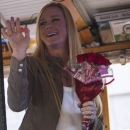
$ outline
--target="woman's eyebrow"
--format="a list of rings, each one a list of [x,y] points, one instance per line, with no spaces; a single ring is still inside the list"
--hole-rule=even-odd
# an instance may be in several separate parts
[[[60,17],[60,15],[53,15],[50,17]]]
[[[52,15],[51,18],[58,17],[62,17],[59,15]],[[41,18],[40,21],[44,21],[45,19],[46,18]]]
[[[39,20],[40,22],[46,20],[43,18]]]

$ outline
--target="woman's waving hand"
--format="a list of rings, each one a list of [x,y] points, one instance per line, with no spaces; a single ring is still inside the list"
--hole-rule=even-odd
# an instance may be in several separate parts
[[[6,28],[3,28],[2,31],[3,36],[9,41],[11,46],[13,50],[12,56],[14,56],[17,60],[21,60],[25,58],[27,49],[29,45],[30,41],[30,32],[28,27],[26,25],[25,28],[25,34],[26,35],[22,34],[20,26],[20,20],[18,17],[15,22],[14,17],[11,17],[11,19],[6,21]]]

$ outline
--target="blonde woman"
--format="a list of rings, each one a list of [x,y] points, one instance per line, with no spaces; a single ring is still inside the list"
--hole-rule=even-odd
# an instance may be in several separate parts
[[[78,37],[76,28],[72,17],[70,13],[66,7],[59,3],[53,3],[48,4],[42,8],[37,19],[36,41],[37,45],[36,49],[33,55],[27,57],[26,54],[30,39],[28,27],[25,27],[25,35],[23,36],[20,30],[20,20],[18,17],[15,22],[13,17],[6,22],[7,28],[3,28],[2,31],[3,34],[9,41],[13,50],[11,61],[10,70],[10,74],[8,80],[9,85],[8,88],[8,102],[10,109],[16,112],[19,112],[27,109],[26,113],[19,130],[82,130],[82,118],[86,119],[90,119],[90,130],[103,130],[104,128],[102,117],[102,105],[99,96],[93,101],[85,102],[82,106],[74,90],[74,80],[68,73],[63,70],[64,65],[71,59],[75,58],[81,51],[80,43]]]

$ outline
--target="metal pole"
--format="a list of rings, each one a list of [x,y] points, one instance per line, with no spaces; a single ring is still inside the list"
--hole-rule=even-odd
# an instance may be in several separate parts
[[[5,103],[5,98],[4,85],[4,81],[3,66],[3,60],[2,51],[2,47],[1,32],[1,17],[0,20],[0,130],[7,130],[6,120],[6,116]]]

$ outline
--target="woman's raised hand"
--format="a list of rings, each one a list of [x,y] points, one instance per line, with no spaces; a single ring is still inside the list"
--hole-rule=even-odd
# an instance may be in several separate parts
[[[15,22],[14,20],[14,17],[11,17],[11,19],[6,21],[6,28],[3,28],[2,31],[3,36],[9,41],[11,46],[13,50],[12,57],[13,55],[16,59],[21,60],[25,58],[26,54],[26,52],[28,48],[30,41],[30,32],[27,26],[25,26],[25,35],[22,34],[20,26],[20,20],[18,17]]]

